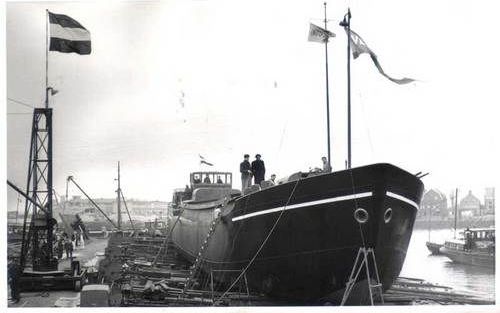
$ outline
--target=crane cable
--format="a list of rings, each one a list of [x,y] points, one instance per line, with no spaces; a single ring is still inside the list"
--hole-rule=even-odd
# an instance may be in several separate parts
[[[135,227],[131,218],[130,212],[129,212],[127,204],[122,191],[121,190],[120,188],[120,194],[123,201],[124,202],[128,217],[129,217],[129,220],[131,224],[131,226],[134,232],[135,231],[136,231]]]

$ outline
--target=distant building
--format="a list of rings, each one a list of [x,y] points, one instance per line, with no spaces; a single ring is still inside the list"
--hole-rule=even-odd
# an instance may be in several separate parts
[[[17,218],[22,214],[23,214],[22,212],[12,211],[7,211],[7,215],[8,219],[16,219],[17,216]]]
[[[495,188],[493,187],[487,187],[486,189],[485,187],[484,204],[484,214],[494,214],[495,208]]]
[[[159,218],[167,217],[168,202],[158,201],[153,201],[131,200],[127,200],[127,203],[131,212],[129,213],[132,215],[151,216],[155,216]]]
[[[155,218],[164,218],[167,214],[168,203],[161,201],[147,201],[130,199],[126,199],[126,205],[122,202],[121,206],[122,218],[123,221],[128,220],[126,208],[128,208],[131,216],[141,216]],[[73,196],[69,201],[61,202],[59,207],[56,209],[57,213],[64,211],[65,214],[80,214],[83,220],[97,220],[105,218],[102,215],[89,200],[85,198],[83,199],[79,196]],[[117,208],[117,203],[116,198],[96,198],[98,199],[93,199],[100,209],[113,220],[116,220]]]
[[[74,196],[67,201],[63,202],[61,201],[59,210],[61,213],[64,209],[65,214],[90,213],[95,212],[95,207],[87,198],[83,198],[80,196]],[[116,207],[115,203],[116,199],[97,198],[92,200],[99,206],[101,210],[107,214],[110,214],[116,211]]]
[[[430,212],[432,217],[433,216],[447,217],[449,213],[447,206],[447,200],[446,195],[437,189],[432,189],[427,191],[426,191],[422,199],[418,215],[422,217],[423,216],[428,216]]]
[[[481,211],[481,205],[480,200],[469,191],[469,193],[460,201],[458,209],[460,218],[465,217],[476,216],[481,214],[480,209]]]

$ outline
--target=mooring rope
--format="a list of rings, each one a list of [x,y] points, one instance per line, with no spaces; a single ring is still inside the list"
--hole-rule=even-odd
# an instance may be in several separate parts
[[[258,249],[247,265],[242,271],[240,274],[229,287],[217,300],[213,302],[213,306],[214,305],[222,299],[236,284],[243,276],[253,263],[257,257],[260,252],[263,248],[272,234],[282,216],[286,209],[297,187],[300,180],[300,176],[299,178],[296,182],[288,198],[286,203],[267,235]]]

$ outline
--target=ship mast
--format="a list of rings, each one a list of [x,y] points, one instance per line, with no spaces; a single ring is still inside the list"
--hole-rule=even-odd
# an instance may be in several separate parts
[[[330,132],[330,120],[329,97],[329,86],[328,63],[328,40],[329,42],[328,36],[325,36],[325,52],[326,84],[326,103],[327,115],[326,113],[327,119],[327,143],[328,163],[331,167],[331,155]],[[324,28],[327,32],[327,22],[328,22],[327,18],[326,7],[327,4],[328,3],[324,2]]]
[[[457,212],[458,196],[458,188],[456,188],[455,193],[455,204],[454,225],[454,239],[456,239],[457,220]]]
[[[351,49],[350,44],[351,40],[350,39],[350,25],[351,13],[349,7],[347,12],[344,16],[343,20],[341,21],[339,25],[345,28],[347,35],[347,94],[347,139],[348,149],[347,168],[351,168],[351,88],[350,65],[350,58],[351,60],[350,51]]]
[[[428,242],[430,242],[431,226],[432,209],[430,205],[427,207],[429,208],[428,212],[429,216],[428,217]]]
[[[118,176],[117,181],[118,187],[116,191],[117,193],[117,227],[120,231],[121,229],[121,221],[122,223],[121,214],[121,195],[120,176],[120,163],[118,160]]]

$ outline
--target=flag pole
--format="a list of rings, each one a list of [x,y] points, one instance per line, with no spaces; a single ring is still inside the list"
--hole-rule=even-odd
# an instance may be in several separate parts
[[[325,36],[325,57],[326,79],[326,97],[327,119],[327,143],[328,163],[331,167],[331,156],[330,135],[330,119],[329,98],[329,85],[328,64],[328,36]],[[326,32],[327,30],[327,17],[326,8],[327,4],[328,3],[324,2],[324,25]]]
[[[46,9],[46,39],[46,48],[45,71],[45,92],[46,90],[45,97],[45,108],[48,109],[49,103],[49,99],[48,91],[49,93],[48,80],[48,52],[49,48],[48,43],[48,9]]]
[[[348,8],[348,11],[344,17],[343,21],[340,22],[340,26],[343,26],[347,30],[347,34],[348,38],[347,39],[348,42],[347,47],[347,125],[348,129],[347,131],[348,139],[347,137],[348,145],[348,151],[347,168],[351,168],[351,85],[350,64],[351,56],[350,49],[351,51],[350,42],[351,42],[350,37],[351,36],[350,29],[350,23],[351,15],[350,8]]]
[[[348,45],[347,52],[348,58],[347,63],[348,83],[347,81],[348,93],[348,168],[351,168],[351,79],[350,62],[351,58],[350,49],[351,51],[350,44],[350,40],[348,40]],[[351,15],[350,10],[348,7],[347,20],[347,26],[349,37],[350,35],[350,23]]]

